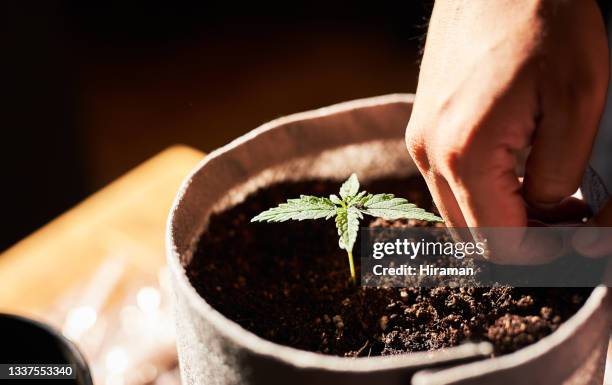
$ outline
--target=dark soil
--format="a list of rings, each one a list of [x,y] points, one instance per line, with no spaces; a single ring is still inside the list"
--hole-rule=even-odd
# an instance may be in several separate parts
[[[533,288],[364,288],[350,285],[347,256],[339,247],[334,222],[321,220],[283,223],[251,223],[250,219],[260,212],[301,194],[326,195],[337,192],[340,184],[334,180],[279,184],[257,192],[235,207],[212,217],[208,230],[201,238],[193,259],[187,270],[190,280],[200,294],[216,309],[245,328],[268,340],[301,349],[342,356],[363,356],[390,355],[416,351],[425,351],[454,346],[466,341],[491,341],[495,348],[495,354],[509,353],[537,341],[552,332],[584,303],[591,289]],[[408,179],[384,179],[364,186],[370,193],[395,193],[431,211],[435,211],[423,180],[416,177]],[[423,226],[423,222],[402,220],[393,222],[365,218],[362,226]],[[354,251],[358,269],[360,252],[357,244]]]

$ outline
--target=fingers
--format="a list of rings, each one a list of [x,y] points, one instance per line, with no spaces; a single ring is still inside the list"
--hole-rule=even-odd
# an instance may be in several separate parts
[[[546,262],[557,257],[564,243],[557,237],[542,239],[543,232],[534,232],[527,229],[527,209],[522,194],[522,188],[516,172],[516,153],[528,144],[534,128],[527,118],[517,120],[518,116],[528,117],[533,115],[535,101],[531,100],[528,84],[524,82],[503,96],[503,102],[495,105],[485,114],[469,111],[465,113],[467,117],[480,117],[445,125],[443,133],[437,136],[431,126],[418,127],[414,121],[407,131],[407,141],[410,152],[430,187],[433,197],[448,225],[457,227],[468,226],[472,228],[516,228],[512,230],[484,230],[491,251],[489,255],[491,260],[499,263],[522,264],[537,264]],[[477,103],[468,103],[474,109],[479,108]],[[425,141],[430,150],[424,146]]]
[[[521,193],[521,185],[517,177],[511,169],[494,168],[492,173],[483,173],[478,177],[467,177],[459,178],[450,185],[456,184],[457,199],[469,226],[477,228],[479,241],[485,238],[490,251],[488,256],[490,261],[502,264],[531,265],[545,263],[557,258],[564,250],[562,238],[551,232],[539,231],[534,227],[527,227],[528,221],[525,205]],[[459,173],[463,175],[470,175],[470,173]]]
[[[463,108],[467,110],[466,117],[453,123],[457,126],[449,130],[452,135],[443,135],[436,137],[439,153],[436,159],[436,168],[445,178],[454,194],[468,227],[524,227],[527,223],[526,208],[521,193],[521,185],[516,172],[516,154],[528,145],[534,128],[531,118],[536,105],[533,90],[527,78],[529,73],[520,73],[514,80],[512,89],[497,95],[497,101],[488,105],[482,105],[476,95],[474,100],[469,100]]]
[[[432,169],[429,157],[424,144],[423,138],[419,131],[409,124],[406,133],[406,142],[407,148],[414,162],[426,181],[434,202],[438,210],[445,221],[446,227],[466,227],[467,225],[460,208],[450,187],[444,177]]]
[[[533,209],[545,210],[554,208],[578,189],[587,164],[595,137],[600,116],[603,108],[604,93],[595,92],[584,96],[583,100],[571,102],[565,97],[557,96],[554,107],[549,101],[553,98],[547,98],[542,103],[543,112],[534,136],[532,148],[525,168],[524,191],[525,199]],[[562,90],[551,90],[559,94]]]
[[[456,228],[467,227],[467,224],[464,218],[459,205],[447,181],[439,175],[433,175],[426,179],[435,204],[443,218],[445,218],[445,223],[447,227],[454,227]]]
[[[559,12],[550,31],[563,43],[551,44],[546,55],[559,58],[568,46],[574,47],[574,56],[580,59],[574,61],[570,72],[563,66],[543,60],[539,67],[538,78],[539,102],[540,108],[538,126],[534,134],[532,149],[526,164],[524,187],[525,198],[531,207],[544,209],[554,207],[577,190],[587,164],[605,102],[609,72],[608,50],[604,25],[600,17],[590,15],[597,12],[596,7],[576,7],[573,11]],[[568,23],[581,17],[592,21],[589,28],[578,30],[567,28]]]
[[[454,166],[449,173],[450,184],[465,217],[466,223],[471,227],[521,227],[527,224],[526,208],[520,192],[521,185],[512,168],[512,159],[504,160],[500,158],[510,158],[509,154],[501,154],[497,155],[490,153],[488,157],[475,164],[468,160],[470,170],[462,166]],[[486,169],[475,166],[484,162],[487,164]]]

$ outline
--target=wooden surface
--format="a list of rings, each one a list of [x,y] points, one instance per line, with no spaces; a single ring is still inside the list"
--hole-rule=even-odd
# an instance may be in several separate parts
[[[9,249],[0,256],[0,312],[9,312],[43,318],[46,310],[70,291],[84,284],[84,280],[92,276],[104,261],[113,257],[122,256],[128,263],[127,274],[156,274],[165,262],[164,231],[169,209],[182,180],[203,157],[203,153],[187,147],[177,146],[166,150],[117,180]]]

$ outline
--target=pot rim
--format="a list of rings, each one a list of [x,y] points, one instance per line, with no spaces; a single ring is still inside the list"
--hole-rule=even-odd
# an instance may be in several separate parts
[[[492,346],[489,342],[467,343],[442,350],[427,352],[416,352],[394,356],[387,356],[347,358],[302,350],[267,340],[245,329],[213,308],[204,298],[199,295],[189,281],[176,248],[173,235],[173,222],[177,211],[193,178],[209,163],[215,159],[267,132],[289,123],[317,118],[355,109],[387,104],[400,103],[413,104],[414,94],[389,94],[381,96],[354,100],[340,103],[314,110],[293,114],[270,121],[206,155],[195,167],[183,181],[172,205],[166,225],[166,247],[167,261],[171,276],[175,279],[180,292],[185,295],[189,304],[221,334],[236,344],[257,354],[282,361],[288,364],[301,368],[322,369],[332,371],[366,372],[413,367],[418,368],[426,365],[430,366],[440,363],[478,357],[486,357],[492,353]],[[528,347],[502,357],[514,360],[520,359],[525,349],[541,354],[559,343],[593,312],[597,310],[596,306],[585,305],[578,312],[565,322],[557,331]],[[587,303],[592,305],[594,301],[592,293]]]

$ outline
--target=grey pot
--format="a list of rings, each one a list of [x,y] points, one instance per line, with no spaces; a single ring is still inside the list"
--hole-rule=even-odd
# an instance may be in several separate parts
[[[341,180],[354,171],[364,180],[391,175],[409,175],[418,172],[404,146],[404,131],[411,112],[413,95],[389,95],[344,103],[275,120],[256,129],[208,155],[185,180],[172,207],[167,228],[167,253],[174,293],[178,350],[183,384],[334,384],[435,384],[463,384],[508,383],[559,384],[572,377],[572,384],[601,384],[611,320],[610,289],[603,287],[597,288],[582,309],[550,336],[531,346],[509,355],[493,359],[484,359],[492,352],[489,343],[469,344],[436,352],[416,353],[392,357],[350,358],[333,357],[282,346],[263,339],[244,329],[218,312],[199,296],[189,282],[184,267],[190,260],[195,242],[206,228],[209,215],[240,202],[249,192],[282,180],[299,180],[320,177]]]

